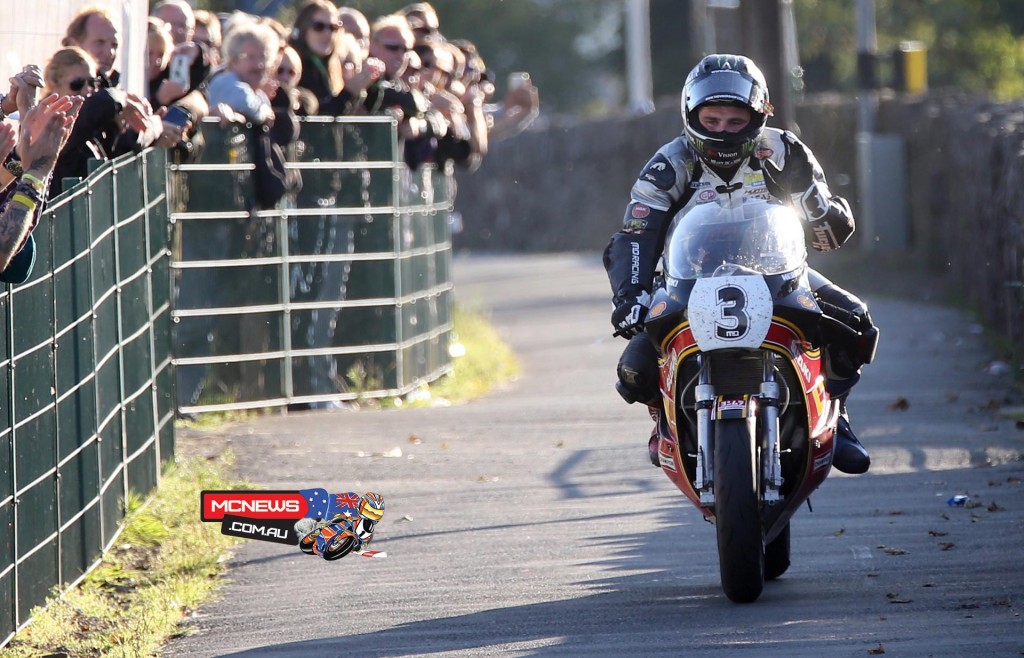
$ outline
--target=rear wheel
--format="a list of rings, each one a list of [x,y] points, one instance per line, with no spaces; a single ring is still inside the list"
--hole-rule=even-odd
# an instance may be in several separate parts
[[[744,603],[756,601],[763,589],[765,578],[765,555],[759,510],[758,487],[756,477],[756,456],[754,451],[755,418],[719,420],[715,426],[714,481],[716,528],[722,587],[727,597],[734,602]]]
[[[785,573],[790,565],[790,524],[788,521],[782,531],[769,543],[765,546],[765,580],[773,580]]]

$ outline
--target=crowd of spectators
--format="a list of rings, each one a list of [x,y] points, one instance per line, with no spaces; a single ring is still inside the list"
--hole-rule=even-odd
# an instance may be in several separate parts
[[[0,282],[21,283],[30,275],[36,252],[31,232],[45,203],[88,174],[90,159],[107,160],[151,147],[171,148],[179,160],[201,160],[204,144],[199,121],[208,116],[249,125],[258,148],[283,147],[299,137],[302,116],[389,115],[397,122],[402,158],[412,170],[429,163],[476,169],[492,142],[525,129],[539,113],[539,94],[524,73],[501,100],[495,99],[494,77],[473,42],[444,35],[436,10],[427,2],[414,3],[395,13],[371,18],[351,7],[338,7],[329,0],[305,0],[290,27],[268,18],[238,12],[222,14],[194,10],[186,0],[160,0],[153,5],[147,23],[144,93],[126,91],[116,66],[121,42],[112,6],[97,4],[81,10],[69,23],[62,41],[45,63],[27,66],[10,80],[10,90],[0,98],[0,250]],[[222,259],[223,243],[183,238],[182,257],[189,260]],[[179,401],[194,404],[203,388],[203,369],[179,374]],[[207,341],[213,319],[177,336],[180,343]],[[264,198],[257,165],[257,207],[273,207],[276,197]],[[178,292],[210,288],[181,280]],[[208,278],[212,273],[188,269],[185,273]],[[17,124],[5,122],[7,114],[19,119]],[[347,274],[338,266],[341,287]],[[318,234],[311,242],[328,244]],[[297,336],[304,327],[292,327]]]
[[[144,96],[123,90],[115,65],[120,41],[112,8],[99,4],[83,9],[70,22],[60,46],[44,64],[28,66],[10,80],[10,90],[0,98],[1,217],[20,216],[0,226],[0,279],[16,281],[30,270],[33,251],[31,231],[43,202],[64,190],[64,180],[85,177],[90,158],[107,159],[152,146],[178,149],[187,157],[196,153],[198,120],[209,115],[270,128],[275,142],[283,144],[297,137],[296,116],[390,114],[398,122],[405,162],[413,169],[426,162],[451,162],[473,170],[487,152],[488,143],[522,130],[538,115],[539,94],[526,75],[496,103],[494,77],[472,42],[444,36],[436,10],[427,2],[414,3],[393,14],[371,19],[352,7],[338,7],[329,0],[306,0],[292,25],[240,12],[219,15],[193,9],[186,0],[161,0],[152,7],[147,36],[147,84]],[[41,169],[28,159],[40,149],[51,149]],[[17,130],[4,121],[9,114],[21,119]]]
[[[438,14],[429,3],[414,3],[395,13],[371,19],[352,7],[338,7],[329,0],[307,0],[299,9],[292,25],[239,12],[216,15],[193,11],[184,0],[163,0],[154,7],[150,21],[149,104],[159,112],[170,104],[184,106],[191,121],[207,115],[267,126],[286,124],[273,131],[275,143],[283,144],[295,138],[294,117],[324,115],[391,114],[398,122],[405,162],[413,169],[427,162],[442,164],[449,161],[473,170],[487,152],[488,139],[502,138],[526,127],[539,112],[539,95],[527,76],[499,102],[493,102],[494,78],[473,43],[463,39],[449,39],[442,33]],[[189,136],[195,134],[191,123],[179,144],[190,148]],[[175,81],[187,77],[177,69],[188,70],[187,84]],[[174,133],[161,138],[174,142]]]

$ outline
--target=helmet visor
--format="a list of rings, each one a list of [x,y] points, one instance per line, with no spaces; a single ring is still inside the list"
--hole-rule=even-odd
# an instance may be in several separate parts
[[[706,76],[691,83],[688,90],[686,102],[688,113],[701,105],[715,102],[722,103],[736,102],[751,107],[756,113],[764,113],[764,90],[750,78],[737,71],[722,70],[711,72]]]

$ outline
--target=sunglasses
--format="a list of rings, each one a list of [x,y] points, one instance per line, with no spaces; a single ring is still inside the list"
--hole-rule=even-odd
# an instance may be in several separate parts
[[[336,32],[341,29],[340,25],[332,23],[327,23],[320,21],[313,21],[310,25],[310,30],[317,32],[322,32],[329,29],[332,32]]]
[[[296,73],[295,69],[289,68],[279,67],[276,72],[277,76],[281,76],[294,77]]]
[[[71,91],[77,93],[81,91],[87,84],[94,89],[98,86],[98,82],[96,78],[83,78],[79,77],[74,79],[69,82],[69,87]]]
[[[382,47],[389,51],[394,52],[406,52],[409,50],[404,44],[392,43],[383,43]]]

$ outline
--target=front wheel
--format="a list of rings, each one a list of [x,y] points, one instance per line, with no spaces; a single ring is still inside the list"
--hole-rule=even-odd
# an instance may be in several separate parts
[[[790,565],[790,524],[788,521],[783,529],[765,548],[765,576],[766,580],[774,580],[786,572]]]
[[[728,598],[734,602],[747,603],[755,601],[763,590],[765,578],[765,552],[759,510],[755,440],[755,417],[744,419],[730,419],[717,421],[715,428],[714,465],[714,481],[716,529],[722,587]]]

